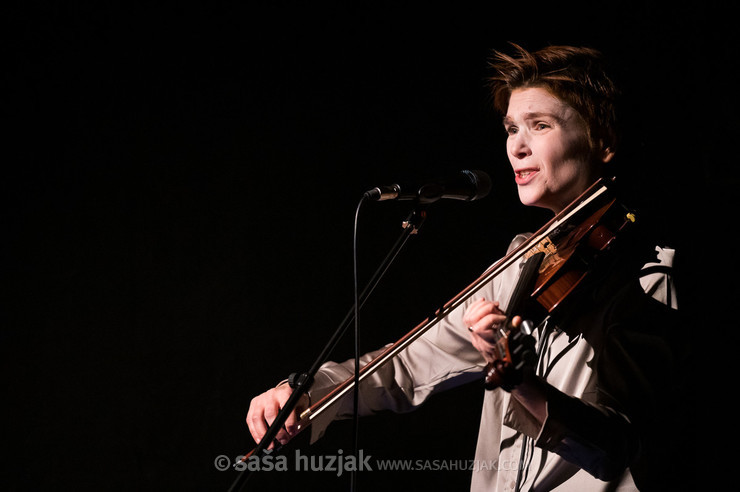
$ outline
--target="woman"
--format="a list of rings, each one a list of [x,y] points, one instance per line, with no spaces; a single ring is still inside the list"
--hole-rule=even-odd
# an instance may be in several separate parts
[[[476,456],[477,461],[497,464],[473,472],[470,490],[612,490],[618,486],[628,490],[663,488],[670,476],[665,469],[671,463],[666,451],[676,448],[669,438],[672,411],[674,352],[671,331],[676,302],[667,269],[671,266],[674,251],[646,244],[638,234],[613,251],[613,260],[597,269],[586,288],[581,288],[577,304],[565,313],[546,317],[534,330],[538,359],[513,385],[485,392]],[[600,53],[586,48],[554,46],[530,53],[518,47],[514,56],[497,53],[493,63],[492,96],[507,131],[507,151],[521,202],[558,213],[607,171],[616,151],[616,88],[604,71]],[[496,358],[495,342],[520,272],[520,265],[511,266],[394,359],[361,383],[359,413],[365,415],[384,410],[410,411],[434,393],[480,378],[485,365]],[[252,400],[247,420],[252,436],[259,441],[292,390],[283,383]],[[321,368],[309,393],[314,402],[353,374],[353,360],[340,364],[329,362]],[[313,439],[318,438],[331,420],[352,416],[352,398],[345,399],[312,424]],[[294,431],[296,417],[292,415],[276,439],[285,443]],[[522,234],[513,240],[510,251],[527,239]],[[363,365],[378,352],[363,356]]]

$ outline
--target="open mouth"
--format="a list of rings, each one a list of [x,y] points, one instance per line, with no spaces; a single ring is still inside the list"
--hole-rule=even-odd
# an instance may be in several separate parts
[[[534,176],[538,173],[538,169],[523,169],[515,172],[515,179],[516,183],[522,185],[527,183],[534,178]]]

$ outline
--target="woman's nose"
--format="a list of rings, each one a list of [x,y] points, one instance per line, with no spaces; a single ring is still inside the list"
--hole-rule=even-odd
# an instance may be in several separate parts
[[[531,155],[531,149],[528,143],[526,136],[523,132],[518,132],[517,134],[511,135],[507,141],[510,155],[515,158],[522,159],[530,155]]]

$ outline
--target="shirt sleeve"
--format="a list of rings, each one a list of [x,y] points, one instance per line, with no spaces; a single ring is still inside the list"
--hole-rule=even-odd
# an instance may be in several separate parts
[[[362,416],[369,415],[382,411],[407,412],[419,406],[433,394],[482,378],[486,363],[482,356],[471,344],[470,335],[462,319],[467,306],[480,297],[505,302],[500,296],[506,293],[505,287],[515,280],[519,270],[518,265],[513,265],[478,291],[390,361],[361,382],[358,400],[359,406],[358,413]],[[312,401],[317,402],[354,374],[354,359],[342,363],[330,362],[324,363],[316,375],[310,392]],[[353,400],[351,391],[312,422],[312,442],[321,437],[329,423],[336,419],[350,418],[353,414]],[[361,356],[361,367],[379,355],[384,348]],[[527,236],[519,235],[510,243],[509,252],[519,245]]]

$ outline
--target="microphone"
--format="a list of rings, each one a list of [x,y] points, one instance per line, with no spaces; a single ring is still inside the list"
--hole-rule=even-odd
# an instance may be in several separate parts
[[[418,200],[419,203],[426,204],[435,202],[441,199],[450,199],[466,201],[473,201],[486,197],[491,189],[491,182],[488,174],[479,170],[463,170],[449,179],[439,180],[425,184],[419,187],[396,184],[376,187],[364,193],[365,198],[375,201],[396,200]]]

